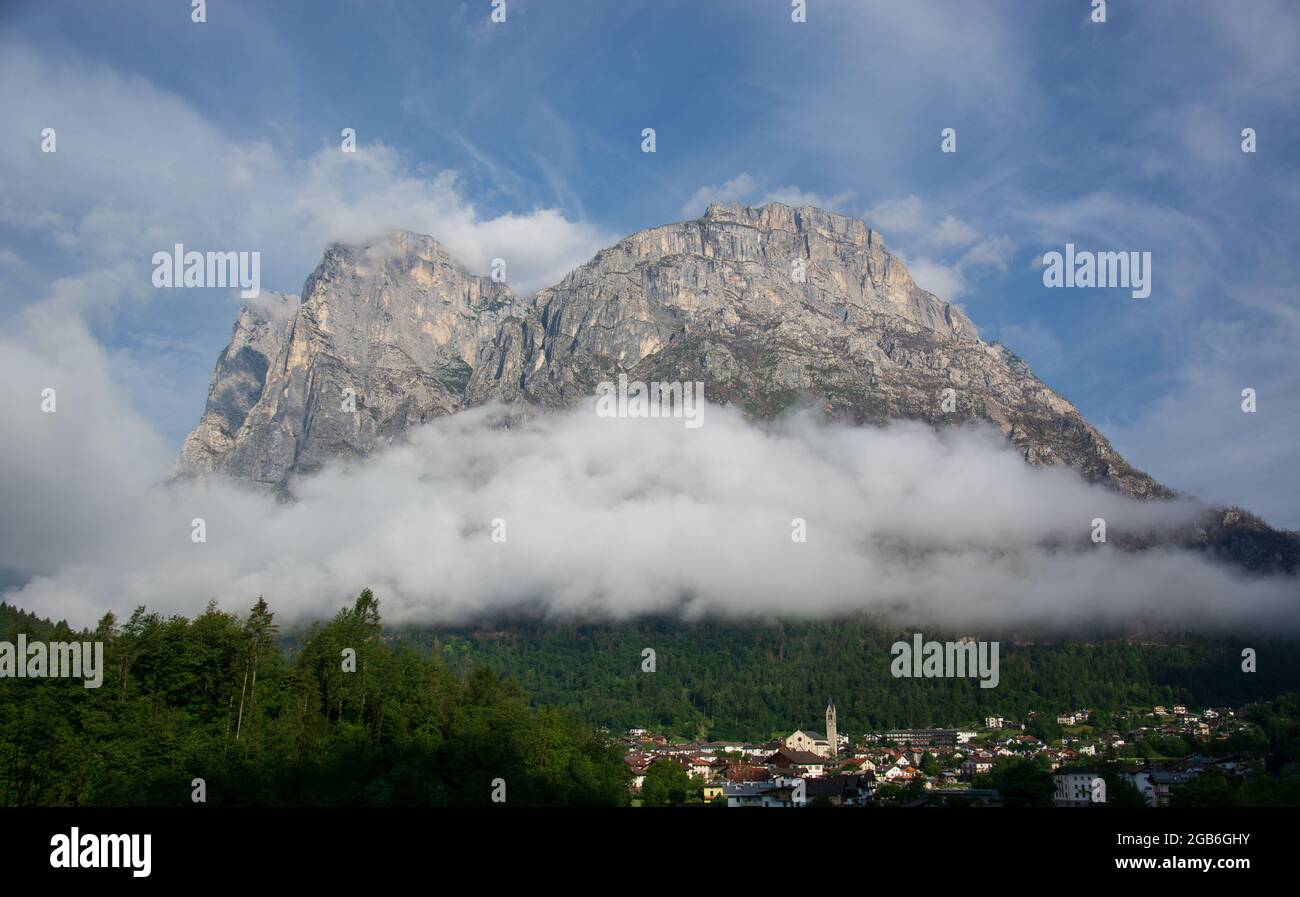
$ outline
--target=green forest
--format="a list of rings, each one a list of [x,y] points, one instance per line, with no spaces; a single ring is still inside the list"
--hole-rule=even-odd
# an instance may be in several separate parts
[[[504,681],[484,667],[453,672],[437,659],[384,641],[377,600],[368,589],[330,621],[295,636],[293,653],[282,650],[272,609],[260,599],[243,618],[210,607],[193,619],[159,616],[140,608],[124,623],[107,614],[87,637],[105,642],[105,676],[100,688],[85,688],[81,679],[0,679],[0,800],[5,806],[189,805],[201,786],[210,805],[378,806],[391,805],[468,806],[501,801],[521,805],[619,805],[628,802],[628,777],[619,752],[589,727],[555,710],[533,708],[516,682]],[[70,629],[0,604],[0,641],[72,639]],[[347,672],[344,649],[356,652]]]
[[[970,726],[993,714],[1022,719],[1030,709],[1050,713],[1087,707],[1104,713],[1162,704],[1238,706],[1298,690],[1300,658],[1293,642],[1254,641],[1259,672],[1241,671],[1241,640],[1192,638],[1160,643],[1113,640],[1092,643],[1002,640],[999,687],[981,690],[976,679],[894,679],[889,672],[890,644],[908,634],[890,632],[868,619],[750,624],[652,619],[600,625],[526,621],[475,627],[382,627],[377,597],[367,589],[328,622],[282,631],[269,604],[260,598],[244,616],[209,607],[192,619],[137,610],[124,622],[107,613],[92,632],[80,632],[0,603],[0,641],[94,639],[105,643],[103,686],[86,689],[80,679],[0,679],[0,800],[6,805],[188,805],[201,784],[205,803],[220,805],[464,806],[490,804],[494,796],[516,805],[626,805],[629,775],[609,735],[637,725],[684,738],[762,740],[803,727],[820,729],[827,698],[834,698],[845,735],[900,726]]]
[[[889,673],[890,645],[912,633],[887,631],[871,619],[751,624],[652,619],[597,625],[533,622],[459,629],[399,628],[393,640],[440,658],[448,669],[465,672],[482,665],[518,680],[533,701],[570,710],[585,722],[619,732],[636,725],[686,738],[763,740],[801,728],[821,729],[827,698],[836,700],[840,732],[854,736],[890,727],[970,726],[993,714],[1022,720],[1031,709],[1055,714],[1084,707],[1111,713],[1153,705],[1238,706],[1300,689],[1300,653],[1295,642],[1192,637],[1164,643],[1117,640],[1093,642],[1027,641],[1010,637],[1000,641],[1000,684],[983,690],[975,679],[896,679]],[[1257,651],[1258,672],[1242,672],[1242,647]],[[655,651],[655,672],[643,672],[643,650]],[[927,632],[926,639],[959,638]]]

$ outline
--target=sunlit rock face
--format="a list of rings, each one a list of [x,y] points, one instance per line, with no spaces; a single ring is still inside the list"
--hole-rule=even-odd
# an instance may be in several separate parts
[[[532,297],[518,297],[503,283],[468,273],[431,237],[397,231],[367,246],[330,245],[295,305],[282,299],[241,310],[230,345],[218,361],[203,419],[186,441],[176,468],[179,476],[220,473],[282,490],[293,475],[311,472],[330,459],[361,457],[421,422],[493,400],[559,408],[593,397],[599,384],[625,374],[634,381],[702,381],[709,402],[735,404],[755,418],[769,418],[798,403],[814,403],[832,417],[864,425],[911,418],[944,427],[975,418],[995,423],[1031,464],[1063,464],[1129,495],[1167,496],[1169,491],[1126,463],[1072,405],[1040,381],[1022,360],[997,343],[985,343],[961,309],[920,288],[877,233],[858,220],[814,209],[772,203],[758,208],[712,205],[702,218],[636,232]]]

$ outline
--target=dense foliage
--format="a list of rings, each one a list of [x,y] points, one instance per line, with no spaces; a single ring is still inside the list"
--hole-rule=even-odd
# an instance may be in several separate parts
[[[1001,639],[998,687],[982,690],[975,679],[897,679],[890,674],[890,645],[910,634],[888,632],[868,619],[750,624],[644,620],[606,625],[527,623],[469,629],[399,629],[394,638],[440,658],[450,669],[466,671],[484,663],[499,674],[516,677],[531,698],[549,706],[569,708],[587,722],[619,732],[638,725],[686,737],[766,739],[802,727],[821,730],[827,698],[835,698],[840,733],[852,735],[889,727],[974,725],[991,713],[1023,720],[1031,709],[1051,714],[1087,707],[1106,713],[1156,705],[1239,706],[1300,688],[1300,657],[1295,642],[1192,637],[1169,643],[1127,641],[1057,642]],[[1246,674],[1241,668],[1241,647],[1257,649],[1260,671]],[[655,673],[642,671],[644,648],[655,650]],[[935,633],[925,632],[926,639],[956,638]]]
[[[628,802],[628,776],[619,751],[591,729],[554,710],[532,708],[518,684],[482,668],[453,673],[438,660],[383,642],[377,601],[368,589],[331,621],[300,635],[288,659],[277,649],[275,615],[261,599],[244,619],[210,607],[196,618],[164,617],[138,609],[123,625],[107,614],[91,637],[105,641],[105,675],[102,687],[87,690],[80,679],[0,679],[0,800],[6,805],[177,805],[191,803],[195,778],[204,779],[208,804],[303,805],[467,805],[491,803],[494,779],[504,780],[507,804],[614,805]],[[30,640],[62,641],[76,637],[64,623],[53,624],[0,604],[0,640],[14,642],[21,631]],[[345,649],[356,652],[349,672]]]
[[[104,686],[88,690],[76,679],[0,679],[0,802],[7,805],[189,804],[197,777],[205,781],[207,803],[255,805],[465,805],[489,803],[495,779],[504,779],[508,804],[626,804],[628,775],[618,750],[595,730],[643,726],[688,737],[764,739],[800,727],[819,728],[826,697],[837,700],[841,733],[853,734],[892,726],[972,725],[989,713],[1022,718],[1032,709],[1044,712],[1032,725],[1041,738],[1060,737],[1051,713],[1088,706],[1095,722],[1124,731],[1140,722],[1125,711],[1155,704],[1252,705],[1247,714],[1254,727],[1212,746],[1189,737],[1150,732],[1132,746],[1138,756],[1169,757],[1241,751],[1269,760],[1271,775],[1229,784],[1229,796],[1209,780],[1179,795],[1181,804],[1295,803],[1295,776],[1279,775],[1300,748],[1300,705],[1292,692],[1300,680],[1300,654],[1288,643],[1252,642],[1262,660],[1259,673],[1242,673],[1237,642],[1201,638],[1166,644],[1109,641],[1094,643],[1002,642],[999,687],[981,690],[975,679],[896,679],[889,673],[890,646],[899,636],[864,621],[739,624],[653,620],[601,625],[520,622],[488,629],[382,629],[375,597],[367,590],[326,624],[282,634],[266,601],[259,600],[243,618],[210,607],[193,619],[159,616],[140,608],[123,624],[107,614],[94,633],[82,633],[0,604],[0,641],[98,639],[106,643]],[[1042,803],[1042,770],[1016,765],[998,772],[998,781],[1016,802]],[[674,803],[690,781],[674,764],[655,764],[645,803]],[[655,672],[646,672],[643,649],[655,650]],[[1117,797],[1130,797],[1120,783],[1108,781]]]

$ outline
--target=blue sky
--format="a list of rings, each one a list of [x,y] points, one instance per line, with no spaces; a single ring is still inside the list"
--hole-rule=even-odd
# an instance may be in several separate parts
[[[816,204],[866,219],[907,262],[922,285],[963,305],[985,337],[1005,342],[1102,429],[1131,461],[1166,483],[1216,501],[1242,503],[1279,525],[1300,526],[1300,479],[1294,475],[1300,406],[1300,303],[1296,288],[1300,191],[1300,6],[1287,2],[1109,2],[1106,24],[1091,23],[1089,0],[846,2],[808,0],[807,23],[793,24],[787,0],[606,1],[508,0],[505,24],[490,23],[491,2],[208,2],[206,24],[191,23],[189,2],[8,2],[0,11],[0,102],[8,125],[0,136],[0,323],[13,333],[40,307],[84,320],[110,380],[171,452],[200,415],[213,362],[228,338],[237,299],[221,290],[152,290],[150,255],[173,244],[261,251],[264,288],[297,293],[326,243],[390,225],[432,233],[478,271],[496,254],[517,260],[515,282],[541,287],[626,232],[700,214],[709,200]],[[1152,252],[1153,295],[1139,302],[1121,290],[1045,290],[1036,259],[1069,241],[1086,248]],[[348,157],[338,151],[341,128],[356,128],[361,152]],[[58,153],[38,152],[43,127],[57,129]],[[1257,129],[1258,153],[1240,152],[1242,127]],[[1242,414],[1240,390],[1257,389],[1259,412]],[[940,153],[940,130],[956,128],[958,152]],[[657,129],[657,153],[639,151],[644,127]]]

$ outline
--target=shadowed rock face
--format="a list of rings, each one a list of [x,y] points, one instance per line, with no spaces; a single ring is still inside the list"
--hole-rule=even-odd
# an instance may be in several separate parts
[[[245,307],[237,320],[231,344],[218,362],[203,419],[184,443],[175,471],[180,476],[218,472],[279,488],[294,474],[311,472],[332,458],[362,456],[416,424],[465,408],[466,387],[480,347],[497,332],[502,316],[516,299],[506,286],[467,273],[430,237],[396,232],[380,244],[364,247],[330,246],[304,286],[302,300],[282,322],[261,307]]]
[[[248,414],[262,399],[271,366],[276,362],[296,308],[297,298],[287,294],[269,293],[261,305],[245,305],[237,316],[230,343],[218,358],[202,419],[184,442],[176,467],[176,473],[197,473],[221,469],[224,460],[236,446],[236,436],[240,433]]]
[[[331,458],[363,456],[423,421],[493,400],[559,408],[589,398],[605,380],[703,381],[709,401],[736,404],[755,417],[771,417],[797,402],[815,402],[830,416],[860,424],[912,418],[942,427],[977,417],[997,424],[1031,464],[1066,464],[1086,477],[1135,496],[1168,496],[1171,492],[1125,462],[1071,404],[1040,381],[1023,361],[997,343],[985,343],[961,310],[918,287],[904,266],[863,222],[812,208],[793,209],[773,202],[760,208],[711,206],[703,218],[636,232],[532,298],[519,298],[504,285],[465,272],[432,238],[399,231],[367,247],[331,245],[304,287],[301,302],[283,317],[274,313],[283,301],[241,310],[230,345],[218,361],[204,417],[182,448],[177,475],[220,473],[281,489],[292,475],[310,472]],[[945,413],[942,402],[945,388],[955,390],[955,411]]]

